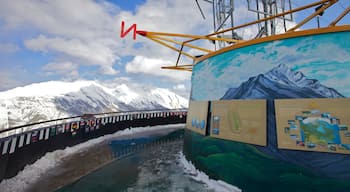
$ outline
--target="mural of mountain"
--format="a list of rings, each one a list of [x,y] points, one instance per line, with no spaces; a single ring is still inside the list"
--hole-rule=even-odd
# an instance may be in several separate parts
[[[298,71],[293,71],[285,65],[281,64],[264,74],[249,78],[247,81],[242,83],[239,87],[229,89],[221,99],[223,100],[238,99],[267,99],[267,126],[268,136],[267,147],[255,146],[259,151],[275,158],[283,160],[290,163],[309,168],[313,172],[320,175],[325,174],[340,178],[348,178],[350,177],[349,173],[342,171],[342,167],[350,167],[350,161],[344,161],[346,155],[342,154],[312,153],[303,151],[283,150],[279,150],[277,146],[277,139],[275,113],[275,108],[273,99],[294,98],[343,98],[344,96],[332,88],[329,88],[321,84],[318,80],[306,78],[304,74]]]
[[[298,71],[294,71],[289,68],[285,64],[281,64],[264,74],[260,74],[254,77],[250,77],[247,81],[242,83],[239,87],[235,88],[230,88],[224,95],[221,99],[223,100],[232,99],[251,99],[268,98],[272,99],[295,98],[340,98],[344,96],[332,88],[329,88],[321,84],[318,80],[312,79],[308,79],[303,73]]]
[[[78,81],[72,82],[50,81],[20,87],[6,91],[0,93],[0,130],[6,128],[36,122],[60,118],[80,115],[88,113],[99,113],[115,111],[125,111],[147,109],[164,109],[187,108],[188,104],[188,100],[167,89],[159,88],[153,88],[139,87],[135,88],[122,83],[114,85],[102,85],[101,83],[93,81]]]

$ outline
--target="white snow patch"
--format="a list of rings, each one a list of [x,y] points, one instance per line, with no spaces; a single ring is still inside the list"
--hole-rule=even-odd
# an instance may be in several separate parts
[[[60,164],[63,158],[90,147],[109,139],[111,139],[117,136],[130,135],[137,133],[158,130],[164,129],[179,128],[184,128],[184,124],[174,124],[172,125],[162,125],[158,126],[146,127],[131,128],[120,131],[113,134],[107,135],[76,145],[72,147],[68,147],[63,150],[55,150],[57,151],[47,153],[33,164],[26,166],[23,171],[19,172],[15,177],[9,179],[3,180],[0,184],[0,192],[11,192],[15,191],[18,192],[25,191],[31,185],[35,183],[49,170]]]
[[[155,97],[163,107],[168,108],[181,108],[184,106],[188,107],[188,100],[184,98],[179,96],[176,94],[172,92],[167,89],[161,88],[157,88],[153,90],[152,89],[150,98]]]
[[[3,128],[7,128],[9,127],[8,118],[8,111],[6,103],[2,100],[0,98],[0,129]]]
[[[191,178],[199,182],[206,184],[207,188],[218,192],[242,192],[240,191],[242,190],[237,187],[229,184],[223,181],[219,180],[214,180],[209,178],[209,176],[195,168],[195,166],[189,161],[186,158],[181,151],[179,160],[182,165],[183,165],[185,173],[191,176]]]
[[[118,100],[124,101],[127,105],[128,104],[140,96],[135,92],[130,89],[127,85],[123,84],[119,86],[118,85],[116,89],[119,94],[117,96]]]

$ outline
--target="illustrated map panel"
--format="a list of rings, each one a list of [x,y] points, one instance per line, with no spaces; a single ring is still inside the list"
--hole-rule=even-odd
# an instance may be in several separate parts
[[[278,137],[278,147],[284,149],[300,150],[324,152],[341,153],[350,154],[350,132],[348,128],[350,124],[350,99],[348,98],[332,99],[285,99],[275,100],[277,133]]]
[[[210,135],[213,137],[231,140],[246,143],[259,145],[266,146],[266,100],[223,100],[221,101],[212,101],[212,108],[211,131]]]
[[[208,108],[208,101],[190,101],[189,106],[186,123],[186,128],[198,133],[205,135],[207,122]]]

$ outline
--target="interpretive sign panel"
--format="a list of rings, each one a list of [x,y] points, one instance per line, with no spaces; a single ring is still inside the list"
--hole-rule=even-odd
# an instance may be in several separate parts
[[[213,137],[231,140],[246,143],[259,145],[266,146],[266,139],[267,141],[266,132],[266,100],[221,100],[219,101],[212,101],[211,135]]]
[[[207,122],[208,108],[208,101],[190,101],[189,106],[188,114],[187,115],[186,128],[187,128],[195,132],[205,135],[206,131]]]
[[[283,99],[275,100],[277,133],[278,137],[278,147],[284,149],[300,150],[324,152],[343,153],[350,154],[350,131],[347,129],[350,124],[350,98],[333,98],[331,99]]]

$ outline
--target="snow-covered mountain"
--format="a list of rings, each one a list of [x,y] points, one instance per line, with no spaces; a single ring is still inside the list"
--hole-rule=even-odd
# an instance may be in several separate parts
[[[263,74],[260,74],[257,76],[252,77],[238,87],[232,88],[228,90],[222,98],[223,99],[249,99],[268,98],[272,99],[293,98],[334,98],[345,97],[335,90],[335,89],[327,87],[321,84],[318,80],[314,79],[308,79],[302,72],[298,71],[294,71],[289,68],[286,65],[282,64]]]
[[[158,88],[144,88],[142,89],[132,88],[125,84],[119,84],[112,88],[107,85],[103,85],[94,81],[83,81],[69,82],[51,81],[49,82],[38,83],[16,88],[0,93],[0,129],[51,119],[55,119],[64,117],[80,115],[86,113],[96,113],[116,111],[124,111],[142,109],[159,109],[166,108],[170,109],[179,108],[188,108],[188,100],[166,89]]]

